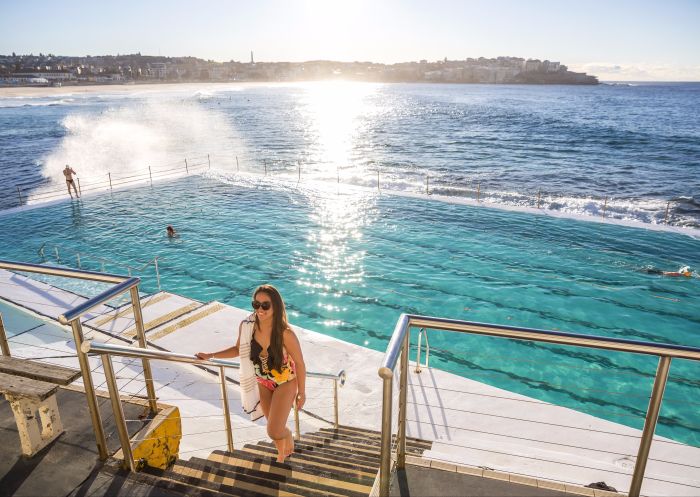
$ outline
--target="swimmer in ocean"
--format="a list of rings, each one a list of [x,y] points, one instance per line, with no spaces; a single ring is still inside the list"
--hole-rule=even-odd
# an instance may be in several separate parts
[[[692,277],[692,271],[689,266],[684,266],[675,271],[663,271],[659,269],[653,268],[647,268],[646,271],[649,274],[656,274],[664,276],[677,277]]]

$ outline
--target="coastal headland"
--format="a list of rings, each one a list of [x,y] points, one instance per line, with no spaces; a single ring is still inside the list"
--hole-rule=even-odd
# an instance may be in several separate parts
[[[570,71],[566,65],[554,61],[514,57],[472,58],[457,60],[419,61],[385,64],[370,62],[346,62],[323,60],[300,62],[256,62],[252,51],[250,62],[219,62],[191,57],[168,57],[144,56],[140,54],[75,57],[49,55],[0,55],[0,86],[59,86],[96,84],[214,82],[298,82],[324,80],[342,80],[376,82],[510,84],[555,84],[596,85],[599,80],[594,76]]]

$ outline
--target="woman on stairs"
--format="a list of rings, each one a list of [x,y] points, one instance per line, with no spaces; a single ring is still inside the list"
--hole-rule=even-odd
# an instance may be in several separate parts
[[[281,462],[295,450],[292,432],[285,426],[294,401],[298,409],[302,408],[306,400],[305,391],[306,369],[299,341],[288,324],[284,302],[278,290],[271,285],[262,285],[254,291],[252,305],[254,312],[239,325],[239,335],[236,345],[213,353],[197,352],[197,357],[201,359],[241,357],[241,387],[243,406],[246,411],[253,414],[259,407],[267,421],[267,433],[275,444],[278,452],[277,462]],[[259,395],[259,403],[255,400]]]

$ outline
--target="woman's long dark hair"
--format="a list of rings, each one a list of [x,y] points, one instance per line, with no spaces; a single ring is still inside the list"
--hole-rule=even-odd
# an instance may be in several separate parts
[[[265,284],[258,287],[253,294],[253,300],[256,300],[256,296],[260,293],[265,293],[270,299],[272,303],[273,317],[268,363],[270,370],[274,369],[281,373],[283,361],[283,334],[285,330],[289,328],[284,302],[278,290],[273,285]],[[259,330],[259,322],[256,312],[255,317],[255,325]]]

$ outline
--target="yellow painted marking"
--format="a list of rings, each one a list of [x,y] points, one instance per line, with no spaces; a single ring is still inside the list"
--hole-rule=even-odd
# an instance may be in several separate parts
[[[340,426],[336,431],[328,432],[330,431],[321,431],[317,434],[326,434],[331,435],[335,433],[342,436],[351,437],[355,440],[361,441],[362,439],[367,438],[376,441],[381,441],[381,433],[366,432],[359,429],[355,429],[351,427],[344,427]],[[407,445],[421,448],[425,447],[429,448],[432,447],[432,441],[417,439],[414,437],[407,437]]]
[[[332,439],[328,437],[324,437],[314,434],[306,434],[301,437],[301,441],[306,441],[312,443],[322,443],[326,445],[330,448],[351,449],[353,451],[366,453],[372,455],[378,455],[380,452],[379,447],[375,450],[356,447],[349,445],[350,441],[344,440]]]
[[[176,464],[171,471],[187,476],[219,484],[252,491],[262,494],[284,497],[302,497],[301,495],[283,490],[274,488],[267,487],[243,481],[237,480],[235,478],[208,473],[201,470],[190,468],[185,468]],[[188,483],[190,485],[197,486],[196,484]]]
[[[191,476],[199,478],[205,477],[208,480],[226,484],[226,480],[232,480],[235,482],[235,477],[229,477],[221,475],[209,473],[204,470],[200,470],[193,468],[185,468],[179,464],[175,464],[174,470],[181,473],[185,472],[192,473]],[[303,490],[317,492],[326,496],[343,497],[343,494],[334,493],[314,488],[304,486],[297,483],[293,483],[282,481],[278,482],[292,488],[289,489],[295,491],[298,489]],[[327,486],[336,487],[338,482],[330,479],[324,479]],[[274,488],[262,487],[267,489],[267,492],[277,496],[278,489]],[[265,478],[263,477],[248,475],[253,478]],[[276,480],[268,480],[274,483],[278,483]],[[237,488],[240,487],[240,483],[237,483]],[[251,485],[257,485],[253,483],[248,483]],[[287,478],[292,478],[288,474]],[[235,464],[240,467],[240,464]]]
[[[161,330],[150,336],[149,337],[150,340],[156,340],[177,330],[185,327],[195,322],[224,308],[223,304],[216,303],[216,304],[209,306],[202,310]]]
[[[369,471],[370,475],[371,476],[375,475],[379,468],[379,465],[372,465],[365,462],[359,463],[351,460],[352,456],[352,452],[348,451],[346,460],[339,458],[342,456],[335,456],[335,461],[340,463],[351,464],[362,469]],[[276,455],[268,451],[246,447],[244,450],[248,452],[256,452],[254,453],[270,457],[276,457]],[[310,456],[319,459],[329,460],[329,456],[326,454],[321,455],[319,454],[314,454],[309,451],[302,454],[305,456]],[[309,463],[315,464],[313,461],[305,459],[295,459],[294,454],[291,457],[293,461],[297,461],[304,464]],[[353,468],[346,468],[338,466],[339,470],[351,473],[358,472]]]
[[[185,306],[177,309],[161,316],[144,324],[145,331],[151,330],[162,324],[187,313],[201,306],[198,302],[193,302]],[[121,333],[122,336],[133,336],[136,332],[136,327],[127,330]]]
[[[372,478],[376,477],[376,471],[371,472],[358,470],[359,469],[348,468],[332,465],[334,464],[326,464],[314,461],[306,460],[298,461],[306,465],[311,465],[322,468],[330,469],[338,471],[346,472],[355,475],[359,475],[366,476]],[[247,447],[246,446],[245,451],[250,453],[267,457],[274,457],[273,455],[267,452]]]
[[[310,474],[296,470],[280,468],[266,463],[250,461],[246,459],[241,459],[229,456],[215,454],[211,454],[208,459],[212,461],[235,466],[267,472],[300,480],[333,486],[335,487],[358,492],[369,493],[373,487],[356,483],[330,479]]]
[[[155,468],[166,469],[172,460],[178,458],[180,441],[182,434],[179,409],[174,406],[158,413],[145,430],[138,433],[132,440],[133,456],[135,461],[145,460],[147,465]]]
[[[92,326],[95,327],[99,327],[109,322],[133,313],[133,307],[128,303],[123,310],[117,311],[114,315],[110,314],[96,321]],[[172,295],[168,293],[162,292],[142,301],[141,304],[142,309],[156,303],[171,297]]]

